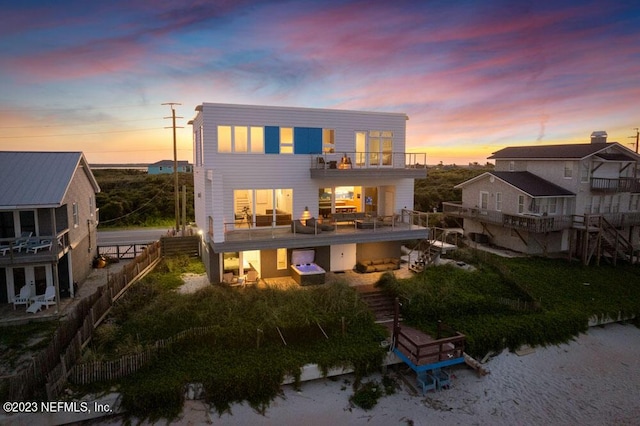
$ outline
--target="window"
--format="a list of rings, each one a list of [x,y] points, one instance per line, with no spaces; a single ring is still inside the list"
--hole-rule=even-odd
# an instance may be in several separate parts
[[[78,227],[79,225],[79,216],[78,205],[77,203],[73,203],[72,207],[73,221],[74,228]]]
[[[590,165],[589,161],[585,161],[581,163],[581,174],[580,179],[582,183],[590,182],[589,181],[590,169]]]
[[[225,153],[232,152],[232,145],[231,126],[218,126],[218,152]]]
[[[280,154],[293,154],[294,150],[293,128],[289,127],[280,127]]]
[[[567,178],[572,178],[573,174],[573,162],[569,161],[565,161],[564,164],[564,177]]]
[[[0,214],[0,238],[15,238],[14,216],[12,211],[2,211]]]
[[[480,194],[480,208],[483,210],[487,210],[488,206],[488,192],[481,191]]]
[[[551,214],[556,214],[557,210],[557,198],[550,198],[548,201],[548,213]]]
[[[495,207],[497,211],[501,211],[502,209],[502,196],[501,192],[496,192],[496,207]]]
[[[331,129],[322,129],[323,147],[323,153],[326,154],[335,152],[335,130]]]
[[[511,171],[515,171],[515,163],[514,161],[510,161],[509,163],[508,170]]]
[[[89,196],[89,213],[92,218],[94,215],[94,210],[95,212],[94,205],[93,196]]]
[[[617,213],[619,212],[620,196],[621,195],[617,194],[612,196],[612,203],[611,212],[613,213]]]
[[[393,139],[393,132],[389,131],[370,131],[369,134],[368,146],[369,156],[369,165],[392,165]]]
[[[288,268],[287,259],[287,249],[285,248],[278,248],[277,251],[277,269],[280,270],[284,270]]]
[[[255,153],[264,153],[264,131],[263,127],[250,127],[250,152]]]
[[[247,127],[241,126],[234,126],[234,135],[233,148],[233,152],[244,153],[248,152],[248,131]]]
[[[280,226],[289,225],[292,219],[293,207],[292,203],[293,193],[292,189],[238,189],[234,191],[234,218],[236,226],[241,227],[249,227],[254,226],[261,227]]]
[[[518,195],[518,213],[520,214],[524,213],[525,197],[524,195]]]
[[[195,162],[195,166],[202,166],[203,164],[204,141],[203,136],[203,126],[200,126],[194,135],[194,140]]]
[[[591,202],[591,208],[590,213],[596,213],[596,214],[600,212],[601,199],[600,196],[596,196],[598,195],[594,196],[593,195]],[[589,211],[586,212],[589,213]]]
[[[223,153],[264,153],[264,128],[255,126],[218,126],[218,152]],[[200,133],[200,149],[203,150],[204,141],[202,130]]]
[[[19,212],[20,228],[21,233],[27,232],[31,232],[33,236],[37,235],[35,210],[24,210]]]

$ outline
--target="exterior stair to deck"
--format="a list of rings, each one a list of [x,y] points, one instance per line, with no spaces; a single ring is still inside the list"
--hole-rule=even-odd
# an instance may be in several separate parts
[[[422,240],[411,252],[418,252],[418,256],[410,262],[408,267],[412,271],[417,273],[422,272],[424,268],[438,261],[440,257],[442,250],[441,248],[431,244],[430,240]]]
[[[618,258],[631,262],[633,261],[634,248],[630,241],[617,230],[614,226],[609,223],[606,219],[602,218],[600,223],[601,235],[601,248],[603,252],[609,255],[615,265]]]
[[[388,295],[381,291],[371,291],[360,293],[360,298],[369,308],[373,313],[378,323],[392,322],[394,318],[395,300],[393,297]]]

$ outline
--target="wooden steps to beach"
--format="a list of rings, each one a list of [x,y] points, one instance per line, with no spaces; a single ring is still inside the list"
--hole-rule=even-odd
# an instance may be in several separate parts
[[[395,299],[381,291],[371,291],[362,293],[360,295],[361,300],[366,304],[373,313],[378,323],[387,322],[392,322],[394,317]]]

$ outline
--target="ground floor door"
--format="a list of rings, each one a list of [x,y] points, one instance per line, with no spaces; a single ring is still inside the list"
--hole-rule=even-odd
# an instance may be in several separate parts
[[[0,268],[0,303],[7,303],[9,302],[7,290],[7,286],[6,269],[4,268]]]
[[[356,244],[340,244],[331,246],[330,269],[332,272],[350,270],[355,266],[356,260]]]
[[[11,267],[7,268],[1,279],[0,277],[0,283],[4,288],[0,293],[5,292],[7,303],[12,303],[15,296],[20,294],[20,291],[23,286],[27,285],[31,286],[32,296],[44,294],[47,286],[53,286],[54,282],[52,272],[52,264],[44,264],[42,265],[34,265],[19,267]],[[4,279],[4,285],[1,284]]]
[[[569,246],[570,230],[566,229],[562,231],[561,242],[561,251],[567,251],[569,250]]]

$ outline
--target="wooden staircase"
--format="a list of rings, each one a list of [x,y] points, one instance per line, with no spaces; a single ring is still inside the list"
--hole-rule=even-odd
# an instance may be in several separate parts
[[[395,301],[394,297],[388,295],[382,291],[371,291],[369,292],[360,293],[360,299],[367,305],[374,315],[377,323],[381,323],[392,322],[394,318]]]
[[[583,264],[588,265],[595,256],[595,264],[599,264],[601,259],[609,260],[615,266],[620,259],[634,264],[637,260],[637,253],[634,253],[634,246],[620,231],[602,216],[583,216],[578,223],[579,226],[574,228],[578,229],[579,234],[577,240],[576,253],[580,253]]]
[[[422,272],[424,268],[438,261],[440,257],[442,249],[432,244],[430,240],[425,239],[420,241],[412,250],[409,255],[410,260],[411,258],[411,253],[416,252],[420,254],[414,260],[410,261],[408,268],[412,271],[417,273]]]

